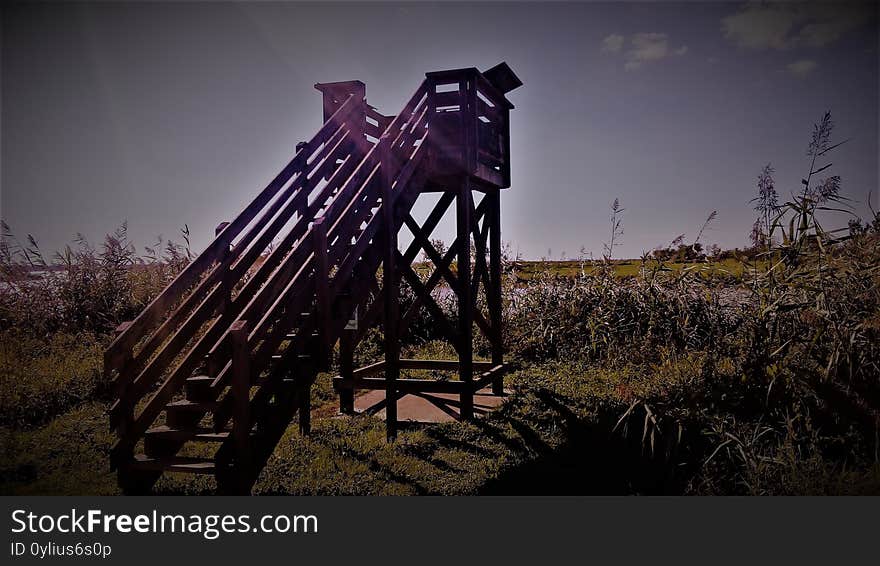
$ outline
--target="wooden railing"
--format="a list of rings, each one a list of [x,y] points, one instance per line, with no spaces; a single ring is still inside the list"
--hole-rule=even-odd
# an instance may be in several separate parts
[[[317,330],[324,350],[337,340],[348,317],[330,314],[350,309],[350,305],[341,304],[342,293],[347,290],[352,300],[361,299],[363,282],[353,277],[355,265],[360,265],[363,273],[371,276],[378,267],[379,257],[367,253],[370,242],[376,237],[383,221],[373,210],[386,205],[381,199],[378,180],[382,166],[386,164],[390,170],[394,189],[406,188],[424,152],[419,151],[427,133],[425,88],[423,84],[402,111],[386,129],[376,146],[371,149],[351,175],[337,198],[330,203],[312,226],[311,238],[304,241],[301,247],[304,261],[286,287],[265,310],[248,334],[251,375],[259,377],[257,383],[261,387],[252,400],[252,413],[258,413],[271,394],[272,386],[304,352],[309,334]],[[220,428],[226,425],[235,405],[234,397],[227,395],[215,413],[215,427]],[[316,304],[314,314],[296,328],[297,317],[314,299]],[[296,336],[289,347],[273,360],[273,356],[292,330],[296,330]],[[224,369],[215,381],[220,386],[232,370],[231,366]],[[389,153],[394,158],[383,162],[379,156]],[[400,194],[395,190],[393,202],[387,203],[393,207]],[[356,234],[364,224],[363,232]]]
[[[376,254],[367,253],[368,243],[377,235],[380,223],[372,211],[382,205],[394,206],[398,193],[384,203],[378,188],[378,173],[383,170],[401,191],[417,169],[427,131],[427,97],[424,83],[397,117],[387,124],[375,147],[366,137],[364,116],[372,110],[351,95],[273,181],[215,239],[133,322],[126,324],[105,354],[105,370],[116,375],[114,382],[118,398],[109,411],[111,423],[119,438],[113,449],[114,466],[130,456],[135,444],[192,373],[207,359],[208,374],[215,378],[210,388],[219,396],[232,381],[231,374],[241,374],[242,357],[247,357],[247,374],[261,385],[270,384],[278,374],[288,370],[314,330],[318,328],[324,357],[341,330],[332,314],[346,288],[351,287],[355,265],[362,262],[366,271],[378,269]],[[235,415],[252,417],[266,397],[261,388],[252,402],[254,410],[244,411],[231,392],[225,395],[214,417],[218,429]],[[297,337],[286,349],[280,348],[294,329]],[[299,320],[301,312],[313,312],[306,320]],[[239,378],[231,391],[242,391]],[[272,251],[265,255],[268,245],[275,242]]]
[[[243,307],[267,279],[273,265],[305,232],[310,216],[306,215],[309,196],[320,179],[336,168],[335,174],[350,168],[364,152],[366,142],[358,138],[349,125],[359,123],[357,115],[363,116],[364,101],[350,97],[279,174],[215,239],[135,320],[124,327],[105,354],[105,371],[116,374],[114,384],[118,398],[110,410],[111,427],[117,430],[119,438],[114,454],[123,455],[133,445],[204,357],[208,350],[226,331]],[[296,214],[294,227],[233,298],[233,289]],[[158,389],[139,413],[135,414],[138,403],[161,381]],[[337,159],[346,159],[337,169]]]
[[[509,109],[513,106],[476,68],[469,68],[431,73],[427,74],[430,92],[434,102],[436,123],[435,134],[440,155],[452,161],[468,173],[499,187],[510,187]]]

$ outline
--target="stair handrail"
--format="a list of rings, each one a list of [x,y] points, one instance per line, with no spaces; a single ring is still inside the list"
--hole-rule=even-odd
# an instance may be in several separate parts
[[[316,171],[322,174],[334,164],[323,164],[322,159],[333,154],[338,144],[334,145],[333,140],[343,141],[345,122],[362,104],[351,95],[283,170],[233,222],[222,231],[202,254],[173,282],[162,293],[114,342],[105,357],[108,370],[131,368],[133,356],[129,355],[124,367],[120,367],[114,360],[114,348],[128,347],[140,330],[159,324],[157,311],[167,311],[168,296],[180,295],[189,288],[185,283],[196,277],[203,276],[202,280],[165,323],[176,318],[185,319],[184,324],[172,336],[171,341],[178,340],[182,348],[191,339],[198,328],[199,316],[210,315],[216,307],[218,285],[217,278],[221,275],[238,280],[276,234],[266,228],[283,229],[284,221],[276,226],[277,219],[269,223],[281,207],[302,193],[302,200],[306,197],[303,185],[311,167],[317,164]],[[158,358],[142,360],[144,369],[133,382],[139,386],[131,391],[132,372],[119,371],[116,380],[118,398],[111,409],[111,427],[116,428],[122,437],[131,434],[140,435],[145,428],[130,421],[134,421],[134,406],[158,376],[157,370],[139,384],[140,378],[147,369],[159,367]],[[261,216],[231,250],[228,244],[262,212]],[[222,246],[229,250],[219,264],[208,261]],[[142,349],[137,355],[148,359],[154,352]],[[274,198],[292,177],[293,179],[280,198]],[[155,348],[164,342],[154,340],[152,335],[147,341],[148,346],[155,341]],[[159,356],[165,353],[169,342],[165,342]],[[188,354],[178,367],[191,359]],[[167,356],[173,358],[178,352],[173,350]],[[195,328],[186,326],[195,319]],[[175,329],[167,328],[166,336]],[[212,324],[212,328],[218,323],[219,319]],[[185,316],[194,307],[193,313]]]
[[[230,249],[232,242],[256,217],[293,176],[300,173],[313,153],[334,130],[336,125],[343,122],[355,110],[356,102],[350,96],[323,125],[312,139],[304,145],[281,171],[212,241],[204,251],[200,254],[185,268],[150,302],[146,308],[117,335],[105,352],[105,367],[117,370],[129,351],[148,333],[161,323],[165,314],[206,272],[215,271],[215,262],[232,261],[245,249],[242,245],[255,238],[258,230],[250,230],[247,236]],[[264,225],[269,219],[264,216],[260,220]]]
[[[402,110],[389,125],[376,145],[371,149],[348,179],[336,198],[325,211],[322,222],[332,224],[327,237],[336,240],[334,248],[338,251],[344,240],[337,232],[340,226],[352,227],[355,222],[344,219],[358,199],[368,191],[379,169],[378,158],[386,148],[392,150],[396,157],[391,178],[404,181],[399,174],[411,175],[417,162],[412,159],[425,154],[421,144],[414,148],[412,143],[419,139],[424,140],[427,128],[427,80],[419,87]],[[289,282],[284,291],[277,296],[271,307],[260,313],[258,322],[249,326],[248,345],[253,349],[250,368],[253,375],[257,376],[267,369],[270,360],[285,336],[289,333],[296,315],[281,316],[281,310],[296,314],[303,308],[304,290],[314,285],[314,255],[313,238],[305,238],[301,245],[301,254],[305,256],[298,272]],[[373,236],[381,220],[378,213],[358,240],[357,245],[364,247]],[[219,427],[223,426],[229,417],[228,410],[231,400],[215,414],[215,424]],[[222,383],[227,380],[227,373],[231,371],[231,365],[226,365],[214,382]],[[298,348],[289,348],[282,359],[282,364],[299,352]],[[330,266],[342,260],[338,253],[330,255]],[[418,137],[414,135],[420,122],[425,128]],[[337,293],[332,291],[327,299],[333,302]],[[359,249],[356,245],[351,254]],[[397,189],[402,186],[398,180]],[[342,198],[352,192],[349,198]],[[246,317],[244,310],[240,317]],[[336,336],[330,336],[334,342]]]
[[[344,241],[345,234],[340,237],[339,230],[341,225],[350,228],[356,223],[352,220],[345,217],[355,204],[359,196],[369,190],[369,186],[380,167],[379,156],[388,149],[398,149],[406,126],[411,125],[412,117],[426,95],[426,82],[423,82],[400,112],[386,129],[376,145],[372,147],[340,190],[338,195],[327,207],[322,216],[325,226],[329,225],[327,232],[328,241],[336,240],[330,249],[337,249]],[[261,339],[267,327],[266,323],[274,318],[272,313],[283,306],[286,297],[277,297],[274,305],[262,317],[261,322],[254,325],[249,335],[249,343]],[[401,168],[406,160],[398,158],[397,163]],[[308,246],[312,246],[312,240],[308,239],[304,241]],[[311,262],[314,254],[310,252],[307,262]],[[334,256],[330,255],[330,265],[334,265]],[[335,293],[331,293],[330,300],[335,299]],[[291,286],[291,292],[295,291]]]
[[[376,147],[390,147],[398,151],[401,146],[411,150],[411,146],[401,145],[395,145],[409,128],[411,135],[415,130],[416,126],[413,122],[413,117],[418,104],[426,95],[426,86],[424,81],[403,111],[389,124],[379,142],[368,151],[366,156],[358,164],[345,181],[324,210],[325,222],[331,223],[335,232],[337,224],[350,210],[354,210],[351,204],[369,188],[378,167],[369,167],[375,163],[377,152]],[[181,374],[185,374],[192,362],[192,354],[207,345],[217,338],[205,336],[189,352],[189,354],[164,382],[162,387],[149,401],[141,411],[137,418],[126,427],[126,438],[121,438],[113,452],[118,452],[120,446],[127,447],[132,444],[132,438],[140,437],[161,409],[163,404],[174,390],[179,389],[179,385],[175,387],[167,387],[170,381],[178,381]],[[226,227],[218,236],[206,252],[215,251],[219,245],[228,245],[234,238],[262,209],[253,204],[272,189],[272,195],[266,198],[267,202],[271,200],[291,177],[296,174],[301,174],[303,169],[308,162],[309,153],[317,144],[310,142],[306,147],[300,151],[294,159],[276,179],[236,219],[231,225]],[[313,255],[311,247],[312,238],[304,237],[293,248],[287,257],[289,259],[298,255],[306,255],[305,261],[296,275],[292,278],[269,310],[274,311],[282,297],[286,297],[298,290],[303,291],[305,286],[310,285],[311,277],[302,278],[300,274],[310,269]],[[350,113],[354,108],[348,106],[352,103],[350,97],[322,128],[314,139],[327,135],[329,131],[328,124],[335,121],[341,122],[340,113],[343,119],[349,115],[343,111],[347,108]],[[269,284],[258,290],[251,299],[248,305],[244,305],[237,318],[245,318],[246,314],[251,316],[253,309],[248,306],[276,293],[268,293]],[[252,242],[259,230],[264,227],[270,218],[261,219],[263,221],[259,228],[252,229],[245,244],[238,242],[235,249],[241,250]],[[115,341],[114,345],[126,343],[123,339],[125,334],[132,335],[137,329],[147,327],[149,322],[141,322],[136,326],[132,327]],[[186,289],[179,282],[176,290],[171,284],[162,294],[182,293],[181,289]],[[142,313],[142,319],[148,319],[156,314]],[[219,380],[230,366],[226,365],[218,377]],[[423,109],[417,120],[425,119],[425,110]],[[291,168],[291,164],[295,164],[299,171],[291,171],[286,174]],[[256,336],[252,332],[248,339],[250,344]],[[162,308],[151,305],[147,310]],[[399,159],[398,163],[403,164],[407,159]],[[219,319],[212,324],[212,328],[217,325]],[[259,360],[265,363],[269,358]],[[280,267],[272,272],[277,274]],[[279,180],[286,175],[285,181]],[[202,268],[202,273],[208,270]],[[391,133],[396,134],[392,139]],[[202,302],[199,308],[206,303]],[[254,369],[258,372],[263,369]],[[201,257],[193,263],[200,261]],[[420,104],[417,108],[423,108]],[[255,330],[259,325],[255,325]]]

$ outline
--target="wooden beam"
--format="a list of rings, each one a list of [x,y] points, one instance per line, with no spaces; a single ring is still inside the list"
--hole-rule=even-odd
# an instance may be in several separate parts
[[[459,242],[457,268],[459,283],[456,292],[458,299],[458,314],[459,326],[458,330],[459,377],[460,381],[470,384],[473,379],[473,316],[474,306],[471,291],[471,274],[470,245],[472,198],[469,182],[466,177],[461,183],[460,190],[456,198],[457,210],[457,234]],[[461,407],[461,416],[463,420],[469,420],[473,418],[473,389],[466,388],[461,391],[460,397]]]
[[[458,360],[433,360],[411,359],[401,359],[399,365],[400,369],[446,370],[451,371],[459,369],[460,363]],[[488,361],[472,361],[473,369],[490,369],[496,365]]]
[[[394,202],[395,194],[392,187],[394,166],[391,142],[381,145],[380,162],[380,172],[382,201],[381,210],[384,228],[382,240],[383,252],[384,343],[385,351],[386,428],[386,435],[390,440],[397,437],[397,399],[396,382],[399,376],[398,364],[400,347],[398,334],[399,314],[399,284],[397,276],[397,256],[399,255],[397,233],[394,215]],[[386,139],[384,135],[380,143]]]
[[[354,378],[353,358],[354,354],[354,330],[344,330],[340,339],[340,352],[339,357],[340,379],[343,384],[353,382]],[[354,390],[350,387],[344,387],[339,390],[339,401],[340,413],[345,414],[354,414]]]
[[[486,221],[489,226],[489,253],[490,257],[489,282],[487,289],[487,300],[492,331],[492,336],[490,337],[492,362],[496,364],[503,364],[503,318],[502,307],[501,234],[500,189],[492,193],[487,194],[485,198],[490,199],[489,210]],[[493,381],[493,393],[499,395],[503,393],[503,379],[500,375],[497,379]]]
[[[413,393],[424,392],[460,394],[468,389],[472,393],[481,389],[490,383],[507,369],[503,364],[494,365],[489,362],[475,362],[475,367],[486,370],[470,383],[459,381],[428,379],[417,379],[401,378],[396,381],[396,389],[398,393]],[[357,390],[377,390],[386,388],[386,382],[384,378],[372,377],[360,377],[353,380],[346,380],[341,376],[333,377],[333,389],[340,390],[347,388]],[[401,360],[401,366],[408,365],[408,362],[436,362],[449,365],[449,369],[456,369],[458,362],[454,360]],[[405,369],[432,369],[430,368],[421,368],[409,367]]]
[[[403,332],[407,329],[416,315],[418,314],[418,310],[422,305],[422,301],[421,296],[417,294],[416,299],[404,315],[401,327]],[[440,265],[448,267],[456,256],[461,238],[456,236],[446,253],[441,260]],[[431,291],[436,286],[443,272],[436,269],[424,284],[429,296]],[[485,214],[487,203],[483,200],[477,208],[477,217],[480,218]],[[441,201],[448,198],[450,202],[456,198],[454,193],[445,193],[441,199]],[[453,339],[451,335],[449,335],[450,340],[457,351],[459,345],[457,339]],[[411,243],[411,249],[414,245],[418,251],[418,244],[415,240]],[[412,262],[404,260],[403,264],[408,265]],[[404,269],[404,276],[409,280],[406,272]],[[421,283],[421,280],[416,276],[415,280]],[[416,257],[414,252],[411,257]],[[424,225],[428,227],[428,221]]]
[[[401,265],[400,268],[401,273],[416,294],[418,299],[422,305],[426,306],[435,320],[440,325],[441,330],[454,345],[458,343],[459,338],[458,334],[447,319],[441,308],[430,294],[430,292],[409,265]]]
[[[357,369],[352,372],[353,377],[356,379],[377,375],[383,373],[385,369],[385,361],[383,360]]]
[[[325,370],[329,368],[332,347],[330,332],[331,324],[329,276],[327,229],[324,218],[320,217],[314,221],[312,228],[313,234],[315,262],[317,323],[319,338],[318,367]]]
[[[466,389],[471,386],[466,383],[459,381],[451,381],[428,379],[399,379],[395,381],[395,388],[398,393],[417,393],[421,392],[430,393],[448,393],[457,394],[461,393]],[[368,378],[356,379],[352,385],[355,390],[377,390],[386,389],[386,380],[382,378],[377,378]],[[343,381],[339,376],[333,379],[334,388],[340,389],[343,385]]]
[[[250,365],[250,355],[247,338],[246,322],[240,320],[233,323],[230,329],[230,336],[232,343],[232,374],[231,393],[234,405],[232,433],[236,482],[242,488],[241,481],[249,475],[251,459],[249,436],[251,427],[250,412],[250,388],[251,384]]]
[[[489,370],[481,374],[473,383],[473,388],[475,392],[485,387],[491,383],[495,383],[503,374],[506,369],[505,364],[499,364],[494,366]],[[493,386],[493,395],[499,395],[503,394],[503,391],[496,393]]]

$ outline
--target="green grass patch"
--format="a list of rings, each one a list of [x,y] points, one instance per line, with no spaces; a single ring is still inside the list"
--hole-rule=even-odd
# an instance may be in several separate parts
[[[327,408],[337,400],[329,394],[329,373],[320,377],[315,392],[316,413],[311,436],[303,437],[292,422],[254,487],[254,494],[345,495],[461,495],[485,493],[539,493],[550,484],[511,484],[510,478],[539,461],[555,466],[539,473],[554,474],[557,465],[588,466],[592,469],[585,478],[596,477],[596,469],[611,478],[622,473],[619,462],[612,459],[599,464],[565,455],[567,448],[583,442],[584,431],[596,429],[595,436],[604,442],[613,437],[611,429],[633,391],[646,392],[657,384],[638,384],[645,378],[638,372],[588,372],[570,365],[550,364],[516,372],[507,379],[514,392],[499,409],[473,423],[450,423],[404,426],[396,442],[387,443],[383,420],[369,416],[339,417]],[[114,436],[107,431],[106,404],[93,401],[67,412],[46,425],[28,430],[0,429],[2,494],[118,494],[114,475],[109,470],[107,454]],[[155,486],[158,494],[210,494],[216,488],[212,477],[166,473]],[[614,479],[612,483],[582,483],[579,493],[630,492],[636,488]],[[195,452],[204,451],[204,446],[194,446]]]
[[[518,279],[527,281],[544,274],[549,274],[562,277],[576,277],[584,273],[588,275],[595,275],[599,274],[599,268],[588,261],[570,260],[536,260],[534,261],[517,261],[513,266],[513,270]],[[665,262],[655,265],[648,263],[648,269],[658,267],[673,273],[679,273],[686,270],[698,272],[705,277],[726,277],[741,278],[749,268],[747,264],[737,259],[730,258],[718,261],[682,262]],[[636,259],[631,260],[612,260],[612,268],[615,276],[620,277],[638,276],[642,267],[642,262]]]
[[[105,387],[102,377],[102,363],[103,345],[89,334],[54,333],[44,338],[8,330],[0,333],[0,424],[7,425],[27,426],[42,423],[84,401],[101,395]]]
[[[109,449],[114,438],[108,429],[105,403],[89,402],[59,416],[44,426],[30,430],[17,430],[7,427],[0,428],[0,495],[108,495],[117,493],[115,475],[109,469]]]

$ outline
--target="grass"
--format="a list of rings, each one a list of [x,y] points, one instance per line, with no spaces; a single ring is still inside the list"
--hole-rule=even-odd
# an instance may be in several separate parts
[[[103,345],[90,334],[53,333],[47,338],[39,338],[11,330],[0,332],[0,424],[13,424],[24,426],[45,422],[75,405],[102,394],[105,388],[102,377],[102,363]]]
[[[47,424],[33,429],[19,430],[8,427],[0,427],[0,495],[46,495],[50,494],[67,495],[107,495],[116,493],[115,476],[109,469],[108,455],[113,436],[108,429],[106,413],[107,405],[101,402],[94,401],[83,404],[57,417]]]
[[[583,379],[583,370],[572,366],[552,364],[512,373],[507,383],[514,392],[500,409],[472,424],[450,423],[405,426],[396,442],[387,444],[383,420],[368,416],[337,418],[329,408],[337,402],[329,397],[329,375],[322,375],[315,389],[316,415],[311,436],[302,437],[294,424],[290,427],[254,487],[254,494],[349,495],[433,495],[543,492],[547,489],[575,489],[581,493],[618,493],[656,490],[656,486],[640,484],[621,465],[643,457],[637,443],[631,446],[622,435],[609,433],[632,391],[646,391],[652,386],[635,372],[596,372],[593,379]],[[115,476],[108,470],[107,453],[114,437],[106,430],[106,403],[88,402],[57,417],[47,425],[27,430],[0,428],[0,473],[2,494],[116,494]],[[158,493],[177,494],[213,493],[213,477],[168,474],[155,486]],[[594,460],[595,439],[627,455],[623,460]],[[586,474],[568,478],[565,485],[549,476],[572,473],[574,469]],[[537,482],[540,477],[550,483],[522,484],[518,477],[524,473]]]
[[[583,273],[594,275],[598,273],[599,268],[590,265],[590,263],[577,260],[537,260],[535,261],[517,261],[513,267],[514,272],[519,280],[528,281],[547,273],[558,276],[571,278],[579,276]],[[730,276],[739,279],[748,268],[742,261],[731,258],[718,261],[694,262],[662,262],[662,269],[677,273],[687,269],[698,269],[707,276]],[[636,258],[627,260],[613,260],[612,265],[613,272],[616,277],[633,277],[638,276],[642,267],[642,262]]]

